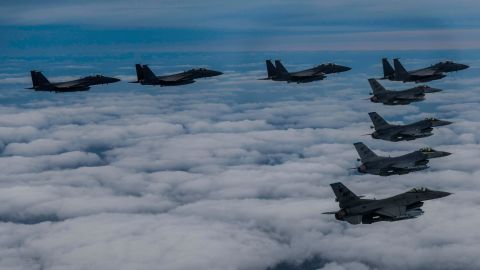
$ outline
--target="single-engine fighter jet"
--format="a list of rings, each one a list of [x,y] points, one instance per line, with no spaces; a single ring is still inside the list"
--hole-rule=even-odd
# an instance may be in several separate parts
[[[413,102],[417,102],[425,100],[425,94],[430,93],[441,92],[441,89],[433,88],[425,85],[423,86],[417,86],[409,89],[397,91],[387,90],[376,80],[372,78],[368,80],[372,90],[370,101],[376,103],[382,103],[385,105],[405,105],[409,104]]]
[[[395,196],[383,199],[364,199],[356,195],[340,182],[331,184],[331,186],[341,209],[339,211],[322,213],[325,214],[333,214],[337,220],[346,221],[351,224],[369,224],[382,221],[390,221],[390,222],[416,218],[425,213],[421,208],[426,200],[438,199],[452,194],[448,192],[431,190],[423,187],[418,188],[414,188],[409,191],[399,194]]]
[[[136,64],[135,67],[136,67],[137,81],[131,82],[132,83],[139,83],[143,85],[173,86],[190,84],[195,82],[195,79],[202,78],[217,76],[222,75],[222,72],[206,69],[204,68],[192,69],[179,73],[170,75],[156,76],[147,65]]]
[[[364,144],[361,141],[353,144],[361,159],[357,159],[363,163],[356,169],[360,173],[384,176],[397,175],[401,175],[416,171],[424,170],[428,168],[429,159],[443,157],[451,155],[449,152],[437,151],[431,148],[426,147],[404,155],[395,157],[388,157],[378,156]]]
[[[462,64],[456,63],[450,61],[440,62],[429,67],[411,71],[407,71],[400,62],[398,58],[393,59],[394,65],[394,70],[386,58],[383,58],[382,61],[384,76],[382,79],[387,79],[392,81],[413,82],[419,83],[420,82],[427,82],[440,79],[445,77],[447,72],[451,72],[463,70],[468,68],[470,66]]]
[[[259,80],[287,81],[286,82],[306,83],[325,79],[327,74],[344,72],[350,70],[351,68],[335,64],[334,63],[322,64],[310,69],[289,73],[286,69],[280,61],[281,60],[275,60],[275,66],[271,60],[266,60],[267,73],[268,77]]]
[[[49,82],[45,76],[39,71],[31,71],[32,84],[33,86],[26,89],[33,89],[36,91],[46,91],[61,92],[65,92],[86,91],[90,89],[90,86],[94,85],[114,83],[120,81],[120,79],[98,75],[89,76],[85,77],[75,80],[63,82],[59,82],[53,83]]]
[[[443,126],[451,124],[452,122],[441,120],[434,118],[429,118],[409,124],[403,125],[394,125],[390,124],[381,117],[378,113],[374,112],[370,112],[369,115],[374,126],[370,126],[376,130],[371,134],[370,134],[372,138],[395,142],[402,141],[408,141],[433,135],[432,131],[434,127]]]

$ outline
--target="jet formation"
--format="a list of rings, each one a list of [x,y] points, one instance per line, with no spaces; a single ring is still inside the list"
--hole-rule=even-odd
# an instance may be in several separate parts
[[[136,68],[137,80],[130,83],[139,83],[142,85],[148,85],[171,86],[184,85],[194,83],[196,79],[217,76],[224,74],[218,71],[211,70],[204,68],[191,69],[183,72],[169,75],[156,76],[152,71],[147,65],[136,64],[135,67]]]
[[[468,68],[470,66],[450,61],[446,61],[437,63],[428,67],[416,70],[411,71],[407,71],[400,62],[398,58],[393,59],[394,69],[390,64],[386,58],[382,58],[382,62],[384,75],[382,79],[387,79],[392,81],[411,82],[419,83],[422,82],[427,82],[444,78],[446,75],[445,73],[463,70]]]
[[[114,83],[121,80],[116,78],[111,77],[107,77],[102,75],[96,75],[84,77],[76,80],[62,82],[58,82],[52,83],[39,71],[31,71],[32,87],[26,89],[33,89],[36,91],[41,91],[64,92],[89,91],[91,85],[96,85]]]
[[[370,224],[382,221],[390,221],[390,222],[416,218],[424,213],[421,208],[426,200],[436,199],[448,196],[452,193],[441,191],[437,191],[424,188],[414,188],[406,192],[390,197],[383,199],[362,199],[362,196],[358,196],[340,182],[330,184],[333,191],[339,204],[340,210],[333,212],[326,212],[322,214],[333,214],[337,220],[346,221],[351,224]]]
[[[372,138],[377,139],[394,142],[403,141],[409,141],[421,138],[432,136],[433,127],[445,126],[450,124],[453,122],[438,119],[434,118],[428,118],[412,123],[404,125],[394,125],[390,124],[381,117],[378,113],[374,112],[370,112],[369,115],[373,124],[372,128],[376,131],[370,134]]]
[[[383,176],[398,175],[403,175],[411,172],[423,170],[428,168],[429,159],[443,157],[451,155],[449,152],[439,151],[433,149],[429,147],[425,147],[410,153],[401,156],[391,157],[378,156],[364,144],[361,142],[353,143],[360,158],[357,160],[363,162],[357,169],[358,172],[364,174],[370,174]]]
[[[339,65],[332,63],[322,64],[312,68],[300,71],[294,72],[288,72],[286,68],[283,65],[280,60],[275,60],[275,66],[271,60],[266,60],[267,73],[267,77],[259,80],[285,81],[288,83],[294,82],[298,84],[301,83],[307,83],[311,82],[325,79],[327,74],[337,73],[349,71],[351,68],[345,66]]]
[[[323,214],[333,214],[337,220],[346,221],[351,224],[369,224],[382,221],[396,221],[416,218],[424,213],[422,209],[423,201],[445,197],[452,193],[430,190],[426,188],[415,188],[409,191],[387,198],[378,200],[366,199],[356,195],[340,182],[331,185],[341,209],[334,212],[327,212]],[[356,142],[354,146],[360,158],[361,165],[355,168],[359,173],[383,176],[400,175],[427,169],[430,159],[450,156],[449,152],[439,151],[426,147],[404,155],[393,157],[378,156],[362,142]],[[404,125],[391,125],[375,112],[370,112],[369,116],[373,124],[374,133],[368,134],[374,139],[379,139],[392,142],[409,141],[434,135],[433,128],[448,125],[453,122],[431,118]],[[380,79],[404,82],[427,82],[444,78],[447,73],[465,69],[470,66],[449,61],[439,62],[429,67],[411,71],[407,71],[396,57],[393,61],[394,69],[386,58],[382,58],[384,76]],[[332,63],[322,64],[309,69],[289,73],[280,60],[266,60],[267,77],[259,80],[284,81],[288,83],[307,83],[325,79],[330,74],[348,71],[352,68]],[[157,76],[147,65],[135,64],[137,80],[132,82],[144,85],[173,86],[192,84],[197,79],[218,76],[223,72],[201,68],[192,69],[179,73]],[[404,105],[425,100],[425,94],[439,92],[443,90],[424,85],[397,91],[387,90],[374,78],[368,79],[372,91],[370,101],[387,105]],[[88,91],[92,85],[114,83],[120,81],[116,78],[99,75],[84,77],[76,80],[51,83],[40,71],[31,71],[32,87],[27,89],[39,91],[70,92],[79,91]]]
[[[382,103],[385,105],[405,105],[409,104],[413,102],[419,102],[425,100],[425,93],[432,93],[441,92],[442,90],[437,88],[433,88],[425,85],[423,86],[417,86],[405,90],[401,90],[397,91],[385,89],[377,80],[372,78],[368,80],[372,91],[370,99],[372,103]]]

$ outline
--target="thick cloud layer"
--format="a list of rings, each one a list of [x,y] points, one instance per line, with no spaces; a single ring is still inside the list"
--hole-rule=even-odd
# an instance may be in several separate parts
[[[90,92],[60,95],[28,92],[18,89],[23,86],[4,80],[2,86],[6,100],[19,95],[17,101],[0,105],[0,268],[11,269],[257,269],[309,269],[308,264],[323,269],[432,269],[476,269],[480,268],[479,204],[479,119],[477,111],[480,91],[477,80],[462,80],[478,70],[477,65],[463,74],[454,75],[434,84],[449,89],[445,93],[431,94],[423,104],[395,107],[377,105],[365,100],[370,90],[362,69],[306,85],[283,84],[256,80],[264,75],[262,63],[244,63],[243,68],[233,67],[224,76],[201,81],[194,85],[170,88],[157,88],[123,84],[93,88]],[[418,185],[453,192],[452,196],[424,204],[425,215],[415,220],[354,226],[334,220],[332,216],[320,214],[338,208],[329,184],[341,180],[356,193],[381,198],[401,192]],[[432,161],[430,170],[403,176],[381,177],[355,174],[350,168],[355,166],[357,155],[351,144],[362,140],[380,154],[398,155],[428,145],[438,149],[453,152],[452,156]],[[434,136],[411,142],[392,143],[373,140],[363,134],[370,132],[367,112],[376,110],[392,122],[409,122],[433,115],[456,122],[452,125],[436,129]],[[404,84],[384,83],[390,87],[399,89],[409,86]],[[416,58],[411,57],[407,64],[414,67]],[[418,60],[424,65],[435,60]],[[126,76],[119,67],[118,76]],[[380,72],[376,64],[370,69]]]

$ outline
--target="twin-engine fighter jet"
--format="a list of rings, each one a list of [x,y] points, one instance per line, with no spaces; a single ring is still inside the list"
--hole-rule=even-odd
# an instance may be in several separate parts
[[[331,186],[341,209],[335,212],[326,212],[322,214],[334,214],[337,220],[346,221],[351,224],[369,224],[381,221],[396,221],[416,218],[424,213],[421,208],[426,200],[430,200],[445,197],[451,194],[447,192],[431,190],[426,188],[414,188],[409,191],[399,194],[395,196],[383,199],[364,199],[356,195],[340,182],[331,184]]]
[[[384,76],[382,79],[387,79],[392,81],[413,82],[419,83],[420,82],[427,82],[444,78],[447,75],[443,73],[458,71],[466,69],[470,66],[461,64],[450,61],[440,62],[429,67],[411,71],[407,71],[400,62],[398,58],[393,59],[394,65],[394,69],[390,64],[386,58],[383,58],[382,61]]]
[[[374,112],[370,112],[369,115],[374,126],[370,126],[376,130],[371,134],[370,134],[372,138],[395,142],[402,141],[408,141],[433,135],[432,131],[434,127],[443,126],[451,124],[452,122],[441,120],[434,118],[429,118],[409,124],[403,125],[394,125],[390,124],[381,117],[378,113]]]
[[[61,92],[65,92],[86,91],[90,89],[90,86],[94,85],[114,83],[120,81],[120,79],[98,75],[84,77],[79,79],[70,81],[53,83],[49,82],[45,76],[39,71],[31,71],[32,87],[26,89],[33,89],[36,91],[46,91]]]
[[[135,67],[136,67],[137,81],[131,82],[132,83],[139,83],[143,85],[173,86],[190,84],[195,82],[195,79],[202,78],[217,76],[222,75],[222,72],[206,69],[204,68],[192,69],[179,73],[170,75],[156,76],[147,65],[136,64]]]
[[[361,159],[357,159],[363,163],[356,169],[360,173],[384,176],[395,175],[401,175],[416,171],[424,170],[428,168],[429,159],[443,157],[451,155],[451,153],[442,151],[437,151],[431,148],[426,147],[404,155],[395,157],[388,157],[378,156],[364,144],[359,142],[353,144]]]
[[[279,60],[275,60],[275,66],[271,60],[266,60],[266,64],[268,77],[260,80],[286,81],[287,82],[306,83],[325,79],[327,74],[344,72],[350,70],[351,68],[335,64],[334,63],[322,64],[310,69],[305,70],[296,72],[288,72],[281,62]]]
[[[409,89],[398,91],[394,91],[385,89],[377,80],[372,78],[368,80],[372,90],[370,101],[376,103],[382,103],[385,105],[405,105],[409,104],[413,102],[417,102],[425,100],[425,94],[430,93],[441,92],[441,89],[434,88],[427,86],[417,86]]]

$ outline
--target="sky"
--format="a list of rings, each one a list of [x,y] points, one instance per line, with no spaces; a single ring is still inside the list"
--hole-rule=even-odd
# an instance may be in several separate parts
[[[478,111],[480,100],[480,54],[478,1],[405,1],[400,5],[393,1],[320,1],[284,2],[271,0],[232,2],[208,0],[204,1],[145,1],[139,4],[128,1],[2,1],[0,12],[0,231],[0,269],[194,269],[233,270],[454,269],[479,269],[480,227],[479,164],[480,117]],[[339,209],[329,184],[340,181],[365,198],[385,198],[419,186],[451,192],[452,196],[424,203],[425,214],[417,219],[354,226],[320,213]],[[382,77],[382,57],[399,57],[407,69],[420,68],[449,58],[471,67],[428,85],[445,90],[428,95],[424,102],[394,107],[370,103],[368,78]],[[378,154],[396,156],[427,146],[454,154],[431,161],[428,170],[400,176],[383,177],[357,174],[351,168],[359,165],[353,143],[362,141]],[[433,116],[455,123],[435,130],[433,136],[409,142],[387,142],[370,139],[370,121],[367,112],[376,111],[391,123],[407,123]],[[264,59],[281,59],[288,70],[294,71],[330,61],[353,68],[350,72],[329,76],[323,81],[300,85],[257,80],[266,76]],[[175,87],[154,87],[126,83],[135,79],[134,63],[146,63],[159,75],[203,66],[224,72],[222,76],[199,80],[193,84]],[[29,70],[41,70],[50,81],[61,81],[99,73],[120,78],[122,83],[94,87],[88,92],[59,94],[27,90],[31,85]],[[414,87],[411,83],[381,81],[387,88],[399,90]]]
[[[470,0],[452,1],[422,1],[406,0],[400,5],[392,1],[375,0],[364,3],[349,0],[331,1],[276,1],[268,0],[232,2],[215,0],[197,1],[186,0],[176,1],[81,1],[3,1],[0,16],[0,30],[2,34],[0,46],[4,55],[24,55],[25,50],[38,53],[67,54],[117,54],[126,50],[147,52],[210,51],[299,51],[364,50],[421,50],[444,49],[480,49],[479,26],[477,11],[479,7],[478,1]]]

